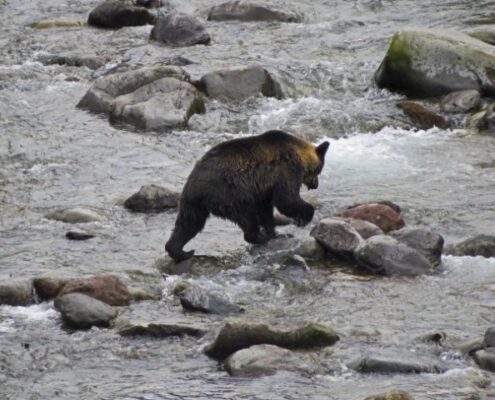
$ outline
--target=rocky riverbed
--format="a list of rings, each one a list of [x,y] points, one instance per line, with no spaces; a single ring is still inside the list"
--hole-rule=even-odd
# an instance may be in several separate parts
[[[149,8],[126,1],[42,1],[20,2],[0,0],[0,397],[8,399],[269,399],[491,399],[495,390],[494,314],[495,272],[495,145],[494,134],[495,18],[489,1],[430,2],[423,4],[408,0],[230,2],[197,0],[152,2]],[[312,142],[331,141],[319,189],[301,194],[317,208],[312,224],[301,229],[290,222],[277,228],[282,235],[263,247],[245,244],[240,229],[227,221],[211,218],[204,229],[186,248],[196,248],[196,257],[177,265],[164,254],[164,244],[174,224],[181,189],[195,162],[210,146],[232,138],[260,133],[280,128]]]

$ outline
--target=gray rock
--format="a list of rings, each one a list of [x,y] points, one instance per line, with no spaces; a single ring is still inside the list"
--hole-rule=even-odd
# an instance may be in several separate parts
[[[108,327],[110,325],[110,321],[117,316],[117,310],[110,306],[98,300],[80,293],[70,293],[59,298],[58,309],[61,312],[64,322],[68,325],[75,328],[85,329],[94,326]]]
[[[247,1],[230,1],[210,8],[208,12],[208,20],[221,21],[231,20],[250,21],[270,21],[293,22],[300,22],[301,18],[294,13],[289,13],[274,9],[270,4],[266,6]]]
[[[486,348],[488,349],[483,349],[476,351],[473,355],[473,357],[476,362],[482,369],[490,371],[495,372],[495,348]]]
[[[259,66],[252,66],[250,67],[242,67],[233,69],[216,71],[204,75],[197,84],[197,87],[206,93],[209,97],[225,101],[241,101],[250,97],[262,95],[264,96],[282,98],[283,94],[279,84],[268,71]]]
[[[78,208],[62,209],[56,210],[46,215],[46,218],[67,223],[84,223],[101,221],[102,217],[92,210],[80,207],[76,207]]]
[[[82,231],[70,231],[66,233],[65,237],[70,240],[79,241],[89,240],[90,239],[95,237],[95,235]]]
[[[309,239],[304,241],[297,246],[294,251],[295,255],[301,257],[305,260],[310,261],[320,261],[324,260],[326,255],[325,248],[318,242],[312,239]]]
[[[431,272],[433,267],[431,263],[419,252],[391,237],[390,236],[375,236],[368,239],[359,245],[354,252],[355,259],[361,266],[373,273],[388,275],[398,274],[399,275],[414,276]]]
[[[399,242],[404,244],[419,252],[428,259],[429,262],[434,266],[440,265],[444,242],[444,240],[442,236],[426,228],[412,227],[406,227],[399,230],[391,232],[390,236],[396,238]]]
[[[473,114],[468,117],[465,124],[466,129],[473,131],[481,135],[488,135],[495,136],[495,103],[491,103],[484,106],[480,111]]]
[[[166,188],[152,184],[148,185],[142,186],[138,192],[134,194],[125,201],[124,206],[128,209],[135,212],[156,212],[177,207],[180,199],[180,194],[176,192],[173,192]]]
[[[392,391],[378,394],[369,396],[364,399],[365,400],[414,400],[412,396],[406,392],[401,390],[394,390]]]
[[[495,347],[495,326],[493,326],[489,328],[485,331],[484,339],[484,342],[486,347]]]
[[[299,373],[306,375],[311,375],[315,369],[304,360],[293,352],[286,349],[271,345],[255,345],[245,349],[239,350],[226,359],[224,366],[230,375],[236,377],[256,377],[273,375],[280,371],[287,371]]]
[[[436,360],[428,359],[425,357],[418,357],[409,352],[406,354],[370,354],[365,356],[361,356],[351,361],[347,366],[356,371],[363,373],[380,373],[384,374],[403,373],[439,373],[444,372],[446,368],[438,364]]]
[[[202,24],[195,18],[186,14],[180,13],[169,14],[160,14],[151,32],[150,37],[151,40],[155,40],[170,46],[190,46],[198,44],[209,44],[211,40],[210,36]]]
[[[214,314],[225,315],[243,312],[242,308],[216,295],[209,293],[197,286],[189,286],[180,292],[179,296],[180,302],[184,309],[188,310],[197,311]]]
[[[186,325],[165,323],[142,323],[136,324],[130,323],[125,325],[119,330],[119,334],[123,336],[145,336],[159,338],[165,338],[175,336],[189,336],[200,337],[206,335],[206,330],[203,328]]]
[[[452,246],[447,250],[448,254],[459,256],[481,256],[489,258],[491,257],[495,257],[495,236],[487,235],[480,235],[473,237]]]
[[[353,228],[351,224],[340,218],[325,218],[318,223],[311,231],[311,235],[331,253],[339,255],[352,255],[353,252],[363,240],[357,231]]]
[[[33,282],[30,280],[4,280],[0,282],[0,305],[23,306],[30,305],[33,301],[33,292],[34,294]]]
[[[305,348],[314,348],[328,346],[333,344],[340,339],[331,329],[319,324],[308,324],[301,328],[289,331],[280,331],[264,324],[253,324],[238,322],[229,322],[222,327],[214,342],[205,349],[205,353],[211,357],[221,359],[225,358],[237,351],[258,344],[270,344],[290,349]]]
[[[88,56],[73,54],[59,54],[57,55],[51,54],[47,55],[42,55],[37,58],[42,64],[47,65],[64,65],[72,67],[86,67],[95,70],[105,65],[109,61],[106,57],[96,56]]]
[[[161,65],[157,65],[152,67],[145,67],[134,70],[123,72],[117,72],[102,76],[95,81],[91,87],[79,102],[77,107],[99,113],[109,113],[112,107],[113,101],[117,97],[131,93],[148,84],[166,77],[172,77],[180,80],[187,81],[190,77],[180,68],[175,66]]]
[[[440,104],[440,111],[450,113],[465,113],[472,110],[477,109],[480,105],[480,92],[477,90],[464,90],[460,91],[452,92],[443,98]]]
[[[132,1],[124,0],[106,0],[91,11],[88,17],[88,24],[96,27],[114,29],[118,29],[127,26],[137,26],[149,24],[153,24],[155,21],[155,16],[148,10],[146,8],[133,5]]]
[[[367,239],[373,236],[383,235],[384,233],[378,226],[371,222],[364,220],[352,218],[343,218],[343,220],[350,224],[359,234],[363,239]]]
[[[492,73],[495,67],[495,47],[461,33],[453,31],[430,29],[419,29],[399,32],[395,34],[385,57],[375,75],[377,86],[402,91],[411,96],[428,97],[446,94],[459,90],[474,89],[480,91],[495,91]]]

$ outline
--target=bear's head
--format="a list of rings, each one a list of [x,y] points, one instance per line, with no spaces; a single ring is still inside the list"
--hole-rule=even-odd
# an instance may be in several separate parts
[[[315,147],[316,146],[311,146],[314,152],[310,158],[308,163],[306,164],[305,173],[303,180],[303,184],[309,189],[317,189],[319,184],[318,177],[322,170],[323,169],[325,156],[330,144],[326,141]]]

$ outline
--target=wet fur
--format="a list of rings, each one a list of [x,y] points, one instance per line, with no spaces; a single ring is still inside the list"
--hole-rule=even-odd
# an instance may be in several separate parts
[[[182,193],[179,212],[173,232],[165,247],[168,253],[175,261],[179,262],[192,256],[194,251],[184,252],[181,248],[202,230],[210,214],[233,221],[238,224],[244,233],[244,239],[250,243],[264,243],[276,235],[273,213],[275,207],[283,214],[294,219],[298,225],[304,225],[310,222],[314,213],[314,207],[300,198],[299,191],[302,184],[315,189],[318,185],[318,176],[322,169],[328,141],[317,147],[311,144],[281,131],[269,131],[260,135],[227,141],[212,148],[197,162],[187,181]]]

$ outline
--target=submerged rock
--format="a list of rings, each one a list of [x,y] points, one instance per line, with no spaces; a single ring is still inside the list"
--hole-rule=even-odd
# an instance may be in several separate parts
[[[408,96],[429,97],[441,95],[460,90],[473,89],[483,92],[495,92],[495,84],[492,77],[495,66],[495,47],[461,33],[453,31],[434,29],[420,29],[397,32],[393,37],[386,55],[375,75],[375,80],[378,86],[405,92]]]
[[[72,28],[79,28],[83,27],[87,25],[86,21],[39,21],[37,22],[33,22],[28,25],[30,28],[42,30],[44,29],[63,28],[63,29]]]
[[[180,199],[180,193],[173,192],[166,188],[152,184],[148,185],[142,186],[138,192],[134,194],[125,201],[124,206],[128,209],[135,212],[156,212],[177,207]]]
[[[181,13],[171,13],[167,14],[160,14],[150,34],[150,39],[155,40],[170,46],[190,46],[198,44],[208,45],[211,40],[210,36],[202,24],[195,18],[189,15]]]
[[[363,220],[373,223],[386,233],[395,230],[399,229],[405,226],[405,222],[400,214],[400,209],[395,209],[389,204],[383,202],[360,204],[346,209],[339,215],[345,218],[351,218]]]
[[[360,265],[371,272],[376,274],[393,275],[395,274],[409,276],[414,276],[431,272],[433,267],[426,257],[419,252],[391,237],[382,235],[383,236],[375,236],[368,239],[359,245],[354,252],[355,259]]]
[[[399,230],[391,232],[390,235],[398,240],[402,243],[418,251],[426,257],[430,263],[434,266],[440,265],[444,242],[444,240],[442,236],[426,228],[412,227],[405,227]]]
[[[101,221],[102,217],[95,212],[86,208],[78,207],[79,208],[63,209],[56,210],[46,215],[46,218],[63,222],[68,223],[84,223]]]
[[[359,357],[348,364],[348,367],[358,372],[365,373],[380,373],[384,374],[403,373],[439,373],[443,372],[447,369],[439,365],[436,360],[417,357],[409,352],[406,354],[372,354]]]
[[[34,293],[33,282],[30,280],[2,280],[0,283],[0,305],[23,306],[30,305],[33,301],[33,291]]]
[[[495,136],[495,103],[491,103],[483,107],[481,111],[475,113],[469,116],[466,120],[465,126],[467,130],[472,130],[479,134],[484,135],[488,135]]]
[[[118,277],[111,275],[99,275],[88,278],[84,278],[74,279],[68,282],[60,291],[55,301],[55,305],[63,295],[71,293],[81,293],[113,306],[121,306],[128,305],[131,300],[131,295],[127,287]]]
[[[448,248],[447,253],[452,255],[459,256],[481,256],[489,258],[491,257],[495,257],[495,236],[487,235],[482,234],[466,240]]]
[[[319,324],[308,324],[301,328],[290,331],[280,331],[264,324],[253,324],[238,322],[228,322],[219,332],[214,342],[205,349],[205,353],[210,357],[222,359],[239,350],[258,344],[271,344],[281,347],[293,349],[302,348],[312,348],[328,346],[333,344],[340,339],[331,329]]]
[[[236,377],[256,377],[273,375],[280,371],[289,371],[309,375],[313,373],[315,369],[304,360],[292,351],[272,345],[255,345],[245,349],[239,350],[227,358],[224,364],[225,368],[230,375]]]
[[[50,54],[48,55],[42,55],[38,57],[38,60],[45,65],[64,65],[72,67],[85,67],[95,70],[105,65],[109,60],[108,58],[99,56],[90,56],[71,54]]]
[[[480,105],[480,92],[477,90],[463,90],[459,91],[453,92],[444,97],[441,102],[439,107],[441,112],[454,113],[465,113],[472,110],[477,109]]]
[[[351,255],[356,248],[363,240],[359,233],[353,228],[351,224],[339,218],[324,218],[311,231],[311,235],[320,243],[324,246],[326,250],[337,255]]]
[[[412,102],[403,102],[398,104],[397,103],[397,107],[403,110],[406,115],[410,118],[416,128],[425,130],[430,129],[436,126],[437,127],[443,129],[449,129],[449,123],[445,118],[420,104]]]
[[[155,21],[155,15],[153,14],[144,7],[137,6],[132,3],[132,1],[124,0],[106,0],[91,11],[88,17],[88,24],[96,27],[114,29],[118,29],[127,26],[137,26],[149,24],[153,24]]]
[[[474,38],[482,41],[488,44],[495,46],[495,29],[491,28],[493,29],[484,29],[468,32],[466,33],[470,36]]]
[[[404,391],[400,390],[394,390],[392,391],[378,394],[369,396],[364,399],[365,400],[414,400],[412,396],[408,393]]]
[[[56,308],[61,312],[64,322],[70,326],[76,328],[84,329],[96,326],[108,327],[110,323],[117,315],[117,311],[112,307],[96,299],[80,293],[70,293],[60,297],[56,303]]]
[[[45,300],[50,300],[54,298],[58,295],[61,290],[69,281],[68,279],[64,279],[48,277],[41,277],[33,279],[33,285],[35,289],[36,293],[40,299]]]
[[[180,302],[184,309],[214,314],[225,315],[242,312],[244,310],[240,307],[220,297],[210,293],[196,286],[188,286],[179,293]]]
[[[167,256],[157,259],[154,264],[155,268],[161,273],[169,275],[176,275],[189,274],[197,276],[203,276],[223,270],[238,267],[236,260],[229,257],[218,257],[202,255],[198,255],[190,258],[180,263],[176,263],[174,260]]]
[[[132,323],[126,325],[119,330],[119,334],[123,336],[146,336],[158,338],[165,338],[173,336],[189,336],[200,337],[206,334],[206,329],[185,325],[163,323],[150,323],[130,324]]]
[[[248,21],[270,21],[293,22],[299,22],[302,20],[295,14],[273,9],[271,5],[267,5],[267,6],[248,1],[230,1],[210,8],[208,12],[208,20],[221,21],[231,20]]]
[[[482,369],[490,371],[495,372],[495,348],[488,348],[486,349],[482,349],[474,352],[473,357],[476,362]]]
[[[241,67],[233,69],[215,71],[204,75],[197,84],[198,88],[206,93],[209,97],[225,101],[241,101],[250,97],[262,95],[264,96],[282,98],[283,94],[279,84],[268,71],[259,66],[251,66],[249,67]]]

